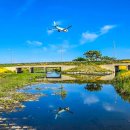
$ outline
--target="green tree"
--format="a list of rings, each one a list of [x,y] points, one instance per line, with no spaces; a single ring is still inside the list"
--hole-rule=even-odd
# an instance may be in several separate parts
[[[73,60],[74,61],[86,61],[86,59],[82,57],[79,57]]]
[[[89,50],[91,51],[88,51],[85,53],[84,54],[89,61],[97,61],[101,59],[102,55],[100,51],[93,50]]]
[[[102,56],[101,59],[103,61],[112,61],[116,60],[116,58],[107,56]]]

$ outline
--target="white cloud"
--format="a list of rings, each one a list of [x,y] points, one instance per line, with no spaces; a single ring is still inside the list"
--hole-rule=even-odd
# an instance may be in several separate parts
[[[116,27],[115,25],[106,25],[101,28],[100,29],[99,33],[95,32],[91,33],[92,32],[86,32],[82,33],[81,40],[80,39],[80,44],[84,44],[88,42],[93,42],[94,41],[101,36],[107,33],[112,29]]]
[[[103,34],[108,33],[110,30],[116,27],[115,25],[104,25],[106,26],[102,27],[100,31],[102,35]]]
[[[56,44],[56,43],[49,44],[46,46],[42,48],[44,49],[42,50],[51,52],[60,53],[61,54],[62,53],[63,54],[64,53],[68,51],[69,49],[76,48],[78,45],[79,47],[79,44],[75,45],[74,44],[70,44],[68,40],[64,40],[60,43]]]
[[[54,30],[47,30],[47,34],[49,35],[53,34]]]
[[[49,49],[53,51],[55,51],[59,53],[65,53],[68,49],[72,47],[70,44],[68,40],[63,40],[61,44],[49,44]]]
[[[42,46],[43,43],[39,41],[32,41],[28,40],[25,42],[29,45],[36,46]]]
[[[98,34],[94,33],[84,32],[86,33],[82,33],[82,38],[80,42],[82,43],[80,44],[83,44],[87,42],[91,42],[97,39],[99,36]]]

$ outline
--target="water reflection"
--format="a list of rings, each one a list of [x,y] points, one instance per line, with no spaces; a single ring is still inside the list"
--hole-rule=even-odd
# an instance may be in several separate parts
[[[64,107],[66,108],[59,107],[56,113],[55,118],[56,120],[59,116],[60,118],[64,112],[65,114],[65,112],[73,114],[73,112],[69,110],[71,109],[68,107]]]
[[[16,118],[2,118],[0,115],[0,129],[3,130],[35,130],[37,129],[30,127],[32,126],[21,125],[17,125],[15,122],[20,119]],[[22,118],[25,120],[26,120],[26,118]]]
[[[32,93],[36,93],[40,91],[40,92],[48,96],[41,97],[40,96],[39,101],[36,101],[22,103],[26,106],[22,111],[18,112],[6,113],[1,114],[2,118],[8,118],[13,121],[10,123],[14,123],[22,128],[24,126],[31,126],[31,128],[39,130],[95,130],[129,130],[130,126],[130,111],[129,113],[130,108],[130,104],[121,99],[120,95],[116,92],[114,87],[111,85],[106,85],[91,83],[82,84],[68,83],[61,84],[57,83],[54,84],[50,83],[46,83],[42,84],[39,84],[31,86],[33,87],[28,87],[28,89],[23,89],[19,91],[23,92]],[[116,99],[117,103],[114,103]],[[15,118],[17,120],[12,120]],[[61,97],[63,96],[64,98]]]
[[[56,93],[59,95],[60,95],[62,100],[64,100],[65,99],[67,95],[67,91],[65,90],[63,85],[61,85],[60,89],[59,87],[59,92]]]
[[[84,88],[89,91],[91,92],[94,91],[100,91],[102,89],[102,85],[101,84],[93,83],[88,83]]]
[[[47,72],[46,74],[46,78],[61,78],[61,74],[62,73],[58,72],[52,71],[54,72]]]
[[[120,95],[123,100],[129,102],[130,104],[130,93],[123,92],[118,90],[116,90],[119,95]]]
[[[124,101],[126,101],[130,103],[130,93],[129,84],[126,82],[121,82],[123,83],[118,83],[114,84],[114,87],[116,91],[121,97]]]

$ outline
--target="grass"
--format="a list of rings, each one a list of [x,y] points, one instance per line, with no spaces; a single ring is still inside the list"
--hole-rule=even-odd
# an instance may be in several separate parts
[[[2,91],[2,93],[15,90],[20,88],[28,84],[34,83],[38,77],[43,77],[44,75],[40,73],[32,73],[34,74],[28,73],[17,74],[13,73],[3,73],[5,74],[1,74],[0,77],[0,94]]]
[[[5,73],[7,73],[12,72],[3,67],[0,67],[0,74]]]
[[[70,69],[64,72],[83,72],[88,74],[97,73],[97,72],[104,73],[109,71],[105,69],[104,69],[97,65],[92,65],[94,64],[90,65],[85,65],[81,64],[79,65],[74,68]]]
[[[130,63],[130,62],[129,58],[128,60],[122,60],[108,61],[72,61],[58,62],[43,62],[29,63],[21,63],[7,64],[0,64],[0,67],[4,67],[19,66],[26,66],[30,65],[28,66],[42,65],[81,65],[79,64],[90,65],[94,64],[97,65],[109,64],[118,63]]]
[[[36,79],[46,76],[42,73],[27,73],[25,69],[25,72],[20,74],[18,74],[11,72],[7,72],[9,73],[4,72],[0,73],[0,106],[3,106],[3,109],[7,109],[11,108],[13,104],[24,101],[30,98],[32,98],[31,95],[16,92],[16,90],[21,88],[29,84],[33,84],[37,82]]]
[[[123,99],[129,102],[130,102],[130,71],[125,70],[121,70],[117,75],[115,79],[114,80],[113,84],[114,84],[116,90]]]

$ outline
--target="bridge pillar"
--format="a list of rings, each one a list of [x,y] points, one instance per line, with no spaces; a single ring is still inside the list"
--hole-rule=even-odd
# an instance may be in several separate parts
[[[22,73],[22,71],[23,73],[22,68],[16,68],[16,73]]]
[[[128,65],[128,70],[130,70],[130,65]]]
[[[32,73],[34,73],[34,68],[32,66],[30,69],[29,67],[29,72]]]
[[[118,73],[119,71],[119,66],[115,66],[115,73]]]

